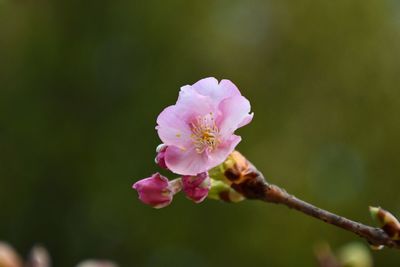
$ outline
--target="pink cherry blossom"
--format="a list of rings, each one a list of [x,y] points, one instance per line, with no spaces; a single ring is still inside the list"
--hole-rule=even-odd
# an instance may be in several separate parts
[[[242,138],[234,134],[235,130],[249,123],[253,117],[253,113],[250,114],[250,102],[244,97],[243,97],[237,87],[229,80],[223,80],[219,82],[214,78],[205,78],[192,85],[183,86],[180,91],[176,104],[165,108],[157,118],[157,130],[160,138],[167,147],[164,155],[165,163],[169,170],[177,174],[193,176],[206,171],[222,163],[235,148]]]
[[[208,175],[208,173],[204,172],[194,176],[182,176],[182,186],[183,190],[187,197],[188,198],[192,200],[196,203],[199,203],[203,201],[207,196],[211,186],[211,181]]]
[[[150,177],[140,180],[134,184],[133,184],[132,188],[136,190],[139,194],[139,198],[142,202],[155,208],[162,208],[169,205],[172,201],[174,193],[175,194],[181,190],[181,183],[180,179],[170,181],[165,177],[158,173],[155,173]]]

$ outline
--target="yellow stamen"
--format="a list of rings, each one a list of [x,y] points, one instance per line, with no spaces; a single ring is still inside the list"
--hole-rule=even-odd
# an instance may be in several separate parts
[[[207,150],[209,152],[215,149],[220,143],[220,137],[219,130],[217,126],[213,117],[213,112],[203,117],[198,117],[195,122],[191,124],[192,128],[192,133],[191,137],[197,153],[202,153]]]

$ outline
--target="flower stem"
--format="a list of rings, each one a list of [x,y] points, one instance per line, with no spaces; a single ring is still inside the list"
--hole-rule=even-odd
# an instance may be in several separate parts
[[[354,221],[317,207],[300,199],[297,198],[275,185],[267,184],[269,185],[265,185],[265,193],[261,200],[274,203],[287,205],[286,206],[323,221],[329,224],[334,225],[343,229],[354,233],[367,240],[371,245],[378,246],[384,246],[396,248],[400,248],[400,244],[393,240],[380,228],[373,227]]]
[[[246,160],[245,164],[236,164],[230,169],[225,172],[225,176],[232,182],[231,187],[243,195],[248,199],[256,199],[266,202],[285,205],[290,208],[301,212],[307,215],[315,218],[348,231],[352,232],[365,239],[374,247],[387,246],[387,247],[400,249],[400,241],[391,239],[390,237],[383,229],[369,226],[346,218],[320,208],[295,197],[276,185],[270,184],[265,180],[263,174],[256,169],[250,162]]]

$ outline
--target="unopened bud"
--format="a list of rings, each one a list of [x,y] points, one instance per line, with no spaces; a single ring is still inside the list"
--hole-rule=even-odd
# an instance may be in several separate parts
[[[249,163],[243,155],[237,151],[233,151],[227,158],[223,163],[212,169],[209,172],[210,177],[216,180],[224,181],[228,184],[234,183],[238,183],[242,182],[243,178],[249,173],[249,169],[250,165]]]
[[[172,201],[173,195],[180,191],[182,186],[180,179],[177,179],[170,181],[165,177],[158,173],[156,173],[149,177],[136,182],[132,187],[134,189],[139,193],[139,198],[142,202],[155,208],[162,208],[169,205]]]
[[[243,155],[237,151],[233,151],[235,152],[232,152],[224,163],[225,175],[225,177],[233,183],[240,183],[244,177],[248,174],[249,170],[249,163]]]
[[[168,168],[165,161],[165,154],[167,147],[167,145],[163,144],[161,144],[157,146],[156,151],[157,154],[155,159],[155,163],[159,165],[160,167],[164,169],[168,169]]]
[[[167,147],[167,145],[163,144],[159,144],[156,148],[156,153],[158,153],[162,151],[166,151],[165,150]]]
[[[380,223],[381,226],[384,231],[390,236],[392,240],[400,240],[400,224],[396,217],[389,212],[379,207],[372,207],[370,206],[369,208],[371,216]]]
[[[203,201],[207,196],[211,186],[210,179],[207,172],[203,172],[195,176],[182,176],[182,188],[187,197],[196,203],[199,203]]]

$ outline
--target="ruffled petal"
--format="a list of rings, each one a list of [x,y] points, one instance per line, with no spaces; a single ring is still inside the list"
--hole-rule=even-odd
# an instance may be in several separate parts
[[[219,106],[219,111],[220,109],[221,115],[217,119],[217,123],[220,129],[221,135],[228,135],[233,133],[236,129],[249,123],[254,115],[249,114],[251,108],[250,103],[245,97],[241,96],[235,96],[230,98],[223,100]]]
[[[190,86],[183,86],[179,94],[178,100],[176,104],[177,108],[180,112],[182,117],[187,121],[189,121],[197,116],[202,116],[216,110],[216,101],[210,97],[205,95],[200,94]]]
[[[168,169],[177,174],[182,175],[196,175],[199,173],[204,172],[208,170],[208,156],[204,153],[200,154],[196,152],[194,146],[187,150],[183,150],[177,147],[169,146],[166,151],[165,156],[165,161]]]
[[[178,109],[175,104],[175,106],[170,106],[164,109],[160,114],[157,119],[157,124],[156,128],[159,136],[163,143],[169,146],[171,145],[179,147],[183,149],[190,143],[191,130],[188,123],[184,119]]]
[[[236,95],[240,95],[240,91],[238,89],[231,81],[227,80],[223,80],[219,83],[218,84],[218,80],[212,77],[208,77],[210,78],[205,78],[197,82],[191,86],[197,92],[202,95],[207,96],[214,100],[215,102],[219,102],[226,98],[232,97],[232,96]]]
[[[191,87],[195,90],[200,94],[206,96],[208,96],[214,98],[219,92],[218,80],[213,77],[209,77],[200,80],[193,84]]]
[[[219,84],[222,90],[223,91],[224,91],[227,97],[235,96],[236,95],[240,96],[241,94],[239,90],[236,85],[229,80],[225,79],[223,79]]]
[[[254,116],[254,113],[250,113],[252,114],[248,114],[238,126],[238,128],[240,128],[250,123],[252,120]]]
[[[223,140],[223,143],[216,149],[209,154],[209,169],[210,169],[220,164],[225,161],[228,156],[233,152],[236,146],[240,143],[241,139],[241,137],[236,135],[231,135],[227,140]]]

